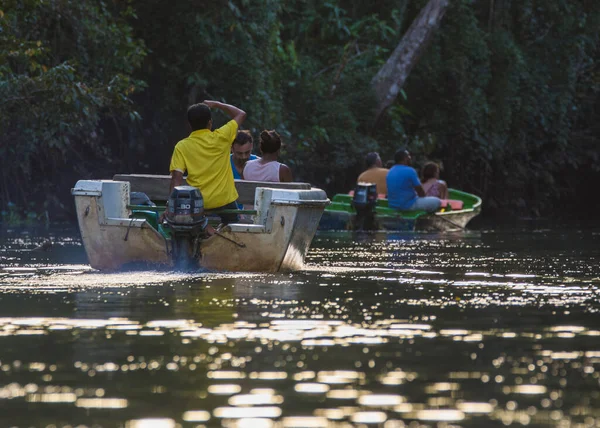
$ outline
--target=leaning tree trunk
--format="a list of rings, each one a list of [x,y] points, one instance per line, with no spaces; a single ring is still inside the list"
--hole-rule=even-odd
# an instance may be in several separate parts
[[[449,0],[430,0],[420,12],[411,25],[390,57],[372,80],[371,85],[375,92],[378,105],[377,105],[374,123],[376,124],[385,110],[394,102],[412,69],[426,48],[434,32],[438,29],[449,4]]]

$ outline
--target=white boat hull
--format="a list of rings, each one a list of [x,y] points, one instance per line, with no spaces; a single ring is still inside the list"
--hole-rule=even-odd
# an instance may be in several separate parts
[[[253,224],[232,224],[225,227],[216,235],[202,241],[200,266],[213,270],[265,272],[290,271],[301,269],[306,255],[324,209],[329,202],[324,191],[315,188],[308,190],[257,188],[255,198],[256,217]],[[79,180],[72,192],[75,199],[78,220],[83,243],[91,267],[101,270],[115,270],[132,263],[141,262],[171,266],[170,241],[145,220],[130,218],[131,212],[128,207],[130,182],[103,180]]]

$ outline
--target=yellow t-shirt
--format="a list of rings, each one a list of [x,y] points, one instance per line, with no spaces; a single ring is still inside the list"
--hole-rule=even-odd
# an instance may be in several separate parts
[[[191,133],[190,136],[178,142],[175,147],[170,164],[170,171],[179,171],[183,173],[187,171],[187,183],[191,186],[197,187],[202,193],[205,209],[214,209],[228,204],[237,200],[238,196],[233,177],[229,156],[232,143],[237,134],[238,126],[236,121],[232,120],[220,128],[214,131],[207,129],[197,130]]]
[[[389,170],[384,168],[375,167],[366,170],[358,176],[357,182],[363,182],[376,183],[378,195],[379,194],[387,195],[387,187],[386,178]]]

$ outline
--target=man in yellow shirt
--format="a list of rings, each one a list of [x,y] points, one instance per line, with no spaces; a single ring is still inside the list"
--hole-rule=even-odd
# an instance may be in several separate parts
[[[381,195],[387,195],[387,186],[386,179],[389,169],[383,168],[381,158],[377,152],[369,152],[366,158],[367,170],[360,174],[357,180],[359,182],[375,183],[377,188],[377,193]]]
[[[237,209],[236,202],[238,195],[235,186],[229,155],[232,143],[237,134],[238,128],[246,118],[246,112],[234,106],[215,101],[205,101],[191,106],[187,109],[187,116],[192,132],[188,137],[178,142],[175,147],[170,164],[171,179],[170,190],[183,183],[183,173],[187,172],[187,184],[196,187],[201,191],[204,201],[205,210],[228,209]],[[212,132],[212,121],[211,108],[220,109],[232,118],[228,123]],[[221,220],[224,224],[237,222],[237,214],[221,214]]]

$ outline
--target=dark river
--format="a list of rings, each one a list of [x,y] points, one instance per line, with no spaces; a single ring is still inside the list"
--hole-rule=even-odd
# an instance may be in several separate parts
[[[209,426],[246,427],[492,427],[515,426],[550,427],[600,427],[600,229],[551,230],[517,227],[508,229],[472,231],[458,234],[321,234],[314,240],[305,270],[291,274],[179,273],[149,270],[102,274],[89,269],[76,230],[53,231],[51,251],[28,251],[42,240],[32,234],[6,233],[0,237],[0,427],[186,427]]]

